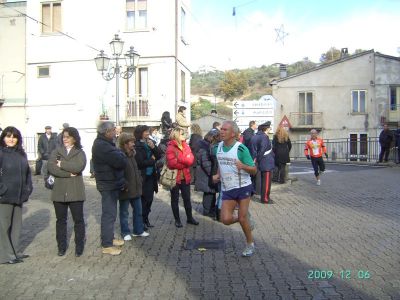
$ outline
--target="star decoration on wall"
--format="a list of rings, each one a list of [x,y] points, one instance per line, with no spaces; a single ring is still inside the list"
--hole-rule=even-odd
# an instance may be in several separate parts
[[[289,35],[289,34],[284,31],[284,25],[282,24],[279,28],[275,28],[275,30],[277,35],[275,43],[276,42],[282,42],[282,45],[284,45],[284,38]]]

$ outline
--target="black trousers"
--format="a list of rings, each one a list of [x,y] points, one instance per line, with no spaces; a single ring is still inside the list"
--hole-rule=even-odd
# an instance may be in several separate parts
[[[155,192],[154,188],[156,179],[153,175],[146,175],[144,179],[143,177],[142,190],[142,195],[141,199],[142,203],[142,211],[143,221],[146,222],[151,211],[151,208],[154,197],[154,192]]]
[[[322,157],[311,157],[311,161],[314,171],[314,173],[315,177],[319,176],[320,172],[324,172],[325,170],[325,165]]]
[[[272,172],[270,171],[260,171],[261,175],[261,202],[264,203],[268,203],[270,199],[271,186],[272,176]]]
[[[54,204],[56,216],[56,238],[59,250],[65,251],[67,247],[67,227],[68,207],[70,208],[71,214],[74,222],[75,244],[77,249],[83,249],[85,241],[85,226],[83,214],[83,201],[78,201],[74,202],[53,202]]]
[[[384,157],[384,161],[387,162],[388,162],[388,159],[390,151],[390,147],[387,147],[381,146],[381,150],[379,156],[379,162],[382,162]]]
[[[184,183],[178,184],[172,189],[171,190],[171,206],[174,217],[176,221],[180,221],[179,210],[179,204],[178,206],[179,198],[179,191],[181,191],[181,193],[183,200],[185,211],[187,216],[187,220],[191,220],[193,218],[192,215],[192,209],[190,195],[190,184],[187,184],[183,182]]]
[[[208,216],[215,216],[216,210],[215,206],[216,200],[216,193],[210,193],[204,192],[203,197],[203,202],[202,200],[203,208],[203,215]]]
[[[280,183],[285,183],[286,175],[286,163],[278,163],[277,165],[276,174],[277,178],[275,179]]]

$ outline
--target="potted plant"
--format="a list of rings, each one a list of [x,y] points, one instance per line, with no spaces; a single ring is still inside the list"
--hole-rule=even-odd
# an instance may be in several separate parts
[[[106,112],[103,112],[100,116],[100,120],[109,120],[109,118]]]

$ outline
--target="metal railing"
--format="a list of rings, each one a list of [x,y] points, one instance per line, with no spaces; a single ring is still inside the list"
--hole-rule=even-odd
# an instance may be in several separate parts
[[[132,118],[149,117],[149,104],[148,97],[141,96],[139,95],[135,95],[137,96],[127,98],[126,109],[126,118],[128,119]]]
[[[328,155],[330,161],[347,162],[355,161],[364,162],[374,162],[378,161],[380,152],[379,137],[372,137],[365,139],[352,139],[348,138],[344,139],[328,139],[324,140]],[[292,141],[292,148],[290,153],[290,157],[295,160],[298,159],[305,159],[304,151],[305,141]],[[397,148],[392,147],[390,152],[389,159],[391,161],[396,161],[397,157]]]
[[[314,127],[321,128],[323,127],[323,123],[322,112],[312,112],[308,113],[298,112],[290,112],[290,120],[292,127],[297,128],[310,128]]]

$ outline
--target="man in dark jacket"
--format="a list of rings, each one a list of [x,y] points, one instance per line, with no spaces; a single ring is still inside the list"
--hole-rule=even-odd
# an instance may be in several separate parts
[[[125,241],[118,239],[114,239],[114,224],[116,220],[117,212],[117,205],[119,194],[125,187],[124,171],[127,161],[126,155],[114,145],[113,141],[116,133],[114,123],[109,121],[100,123],[98,127],[98,135],[93,144],[92,149],[92,158],[97,188],[101,195],[102,201],[101,232],[102,254],[119,255],[122,251],[114,246],[122,246]]]
[[[251,140],[252,138],[255,134],[255,130],[257,127],[257,125],[255,121],[250,121],[249,124],[249,128],[248,128],[244,131],[242,135],[243,137],[243,142],[242,142],[248,149],[250,153],[251,151]],[[251,179],[253,187],[253,188],[256,192],[256,181],[257,175],[251,175]]]
[[[397,159],[396,163],[399,164],[400,162],[400,128],[398,128],[395,132],[395,139],[397,150]],[[399,124],[400,126],[400,121]]]
[[[384,156],[384,161],[387,162],[388,162],[388,157],[390,152],[390,148],[393,138],[393,134],[389,129],[387,124],[384,124],[384,127],[382,131],[379,136],[379,141],[381,148],[381,150],[379,156],[379,162],[381,163]]]
[[[252,138],[255,134],[255,130],[257,127],[257,125],[255,121],[250,121],[249,124],[249,128],[248,128],[244,131],[242,135],[243,135],[243,143],[250,151],[251,149],[251,140]]]
[[[258,126],[258,130],[256,135],[251,139],[251,149],[250,149],[252,157],[256,160],[257,169],[261,174],[261,202],[267,204],[271,204],[272,200],[270,199],[271,183],[272,176],[271,172],[275,166],[274,162],[274,158],[272,150],[272,146],[269,138],[268,133],[270,129],[270,123],[269,121]]]
[[[44,133],[39,137],[38,144],[38,148],[39,158],[42,162],[41,170],[41,174],[43,175],[45,180],[48,178],[47,163],[48,160],[52,151],[56,148],[57,144],[57,135],[56,133],[52,133],[52,127],[50,126],[45,126],[45,133]]]

